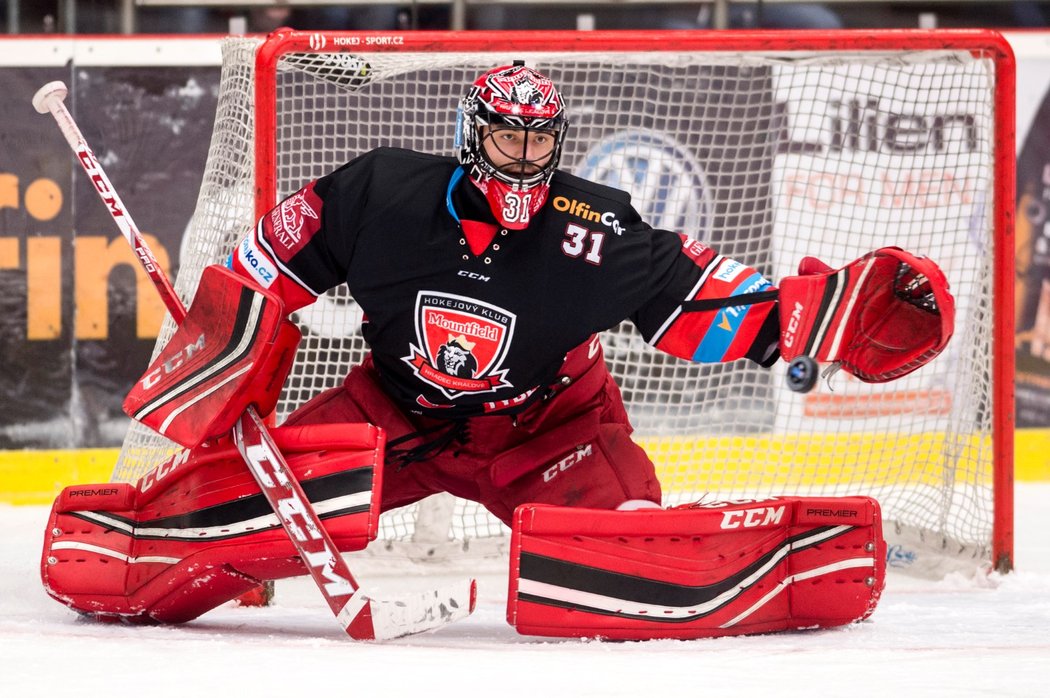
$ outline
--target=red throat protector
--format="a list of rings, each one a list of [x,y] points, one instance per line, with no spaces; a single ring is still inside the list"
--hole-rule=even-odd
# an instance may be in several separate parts
[[[502,227],[513,230],[521,230],[529,225],[533,216],[540,210],[547,201],[550,186],[544,183],[536,185],[529,189],[523,190],[492,177],[482,174],[475,168],[470,175],[470,180],[484,195],[494,216]]]

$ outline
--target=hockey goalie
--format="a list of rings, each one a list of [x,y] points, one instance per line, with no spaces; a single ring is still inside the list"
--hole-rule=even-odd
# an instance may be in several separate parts
[[[126,412],[186,448],[132,484],[67,487],[55,503],[45,542],[42,577],[49,594],[84,614],[140,622],[179,622],[194,618],[262,581],[303,573],[303,567],[238,459],[227,432],[244,409],[272,410],[299,337],[285,316],[344,282],[366,314],[361,330],[371,352],[338,387],[320,393],[273,430],[274,438],[341,551],[359,550],[375,536],[377,514],[444,491],[480,503],[513,529],[507,620],[524,634],[625,639],[688,638],[843,625],[871,614],[883,587],[885,554],[878,503],[869,497],[788,497],[661,508],[661,489],[651,460],[631,439],[632,427],[603,357],[599,333],[628,318],[654,348],[697,362],[751,361],[765,366],[806,355],[869,382],[890,381],[917,369],[941,353],[953,332],[953,303],[945,277],[933,261],[896,248],[882,248],[836,269],[804,257],[797,273],[773,285],[762,273],[676,231],[654,229],[641,219],[625,193],[557,169],[569,122],[559,92],[548,78],[518,62],[481,74],[460,103],[455,158],[388,148],[367,152],[281,201],[231,250],[227,265],[207,269],[185,322],[126,398]]]

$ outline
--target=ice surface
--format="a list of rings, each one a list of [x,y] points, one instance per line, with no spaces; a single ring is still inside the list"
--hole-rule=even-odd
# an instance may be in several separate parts
[[[0,507],[0,695],[7,697],[177,696],[181,698],[306,696],[315,692],[333,696],[493,697],[628,696],[632,698],[682,696],[887,696],[894,698],[937,696],[1050,696],[1050,543],[1044,514],[1050,510],[1049,483],[1017,486],[1017,572],[1004,577],[956,576],[935,583],[891,575],[878,610],[869,621],[845,629],[711,640],[628,643],[547,640],[519,636],[504,622],[506,575],[488,562],[481,567],[478,610],[470,619],[430,634],[379,644],[354,643],[344,635],[308,579],[278,583],[276,605],[266,608],[223,607],[180,627],[130,627],[85,621],[44,595],[37,570],[47,509]],[[351,569],[372,590],[424,589],[449,577],[446,572],[384,571],[375,561],[351,559]]]

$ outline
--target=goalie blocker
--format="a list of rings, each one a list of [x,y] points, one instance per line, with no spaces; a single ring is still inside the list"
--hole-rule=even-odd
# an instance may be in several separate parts
[[[224,267],[213,265],[204,270],[192,305],[175,333],[126,397],[123,407],[126,414],[180,445],[193,448],[208,439],[227,433],[250,405],[264,416],[272,411],[292,365],[301,335],[298,327],[286,319],[283,304],[279,297]]]
[[[884,585],[886,551],[877,501],[868,497],[779,497],[762,500],[700,503],[667,510],[611,511],[574,509],[541,505],[522,505],[514,514],[507,619],[521,634],[630,640],[666,638],[685,639],[837,626],[865,619],[873,612]]]

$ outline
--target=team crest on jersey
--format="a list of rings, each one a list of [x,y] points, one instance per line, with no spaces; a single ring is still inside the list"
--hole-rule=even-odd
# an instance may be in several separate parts
[[[417,296],[415,311],[417,343],[411,346],[411,354],[403,359],[421,380],[439,389],[450,400],[464,395],[484,393],[511,386],[506,377],[507,370],[501,368],[514,334],[515,315],[496,306],[466,297],[438,292],[420,291]]]

